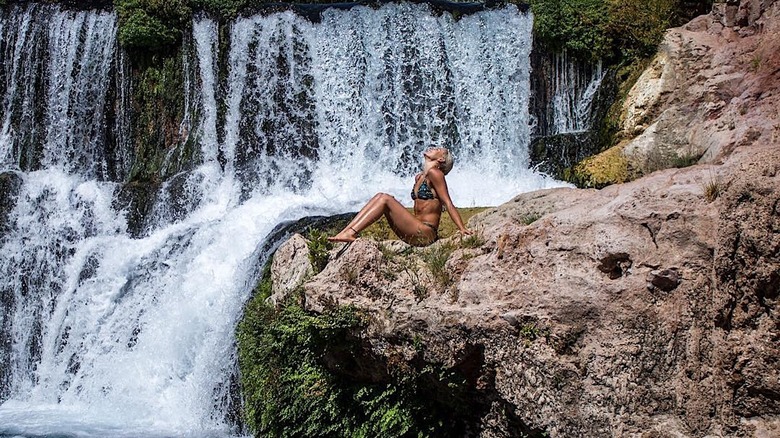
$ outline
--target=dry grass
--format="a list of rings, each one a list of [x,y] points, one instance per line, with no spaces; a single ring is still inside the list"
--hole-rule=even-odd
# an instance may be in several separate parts
[[[708,202],[712,202],[717,199],[722,192],[723,188],[720,182],[715,179],[713,179],[703,185],[703,191],[704,195]]]

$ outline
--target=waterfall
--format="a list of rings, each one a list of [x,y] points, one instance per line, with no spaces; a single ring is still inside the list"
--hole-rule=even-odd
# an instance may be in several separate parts
[[[549,53],[537,50],[531,55],[534,72],[533,89],[531,101],[533,133],[534,137],[552,136],[562,134],[580,134],[592,130],[594,122],[603,116],[600,111],[604,110],[596,105],[600,94],[606,93],[603,86],[608,72],[603,66],[601,61],[584,61],[571,56],[567,52]],[[606,91],[607,96],[612,91]]]
[[[531,16],[509,6],[454,19],[449,13],[434,15],[426,5],[400,4],[325,11],[317,24],[287,11],[241,18],[230,24],[230,52],[220,57],[217,24],[205,16],[194,19],[185,59],[185,116],[179,129],[201,146],[193,168],[163,183],[142,232],[128,231],[128,209],[116,199],[129,151],[127,114],[117,114],[112,125],[106,115],[108,87],[117,82],[114,107],[125,113],[129,105],[127,59],[115,45],[116,18],[107,12],[68,12],[55,6],[13,5],[0,22],[3,73],[0,148],[1,171],[12,172],[21,180],[9,221],[14,225],[0,237],[0,341],[0,435],[157,436],[226,436],[237,432],[227,419],[236,360],[234,328],[265,259],[266,239],[277,224],[304,216],[354,210],[377,191],[389,192],[406,203],[422,150],[431,145],[450,146],[458,159],[448,181],[456,206],[498,204],[521,192],[559,184],[528,169],[529,119],[528,113]],[[227,59],[227,77],[219,78],[218,60]],[[217,115],[219,104],[225,106],[224,118]],[[43,127],[29,122],[44,119]]]
[[[554,74],[553,79],[554,85],[553,106],[553,133],[558,134],[582,132],[590,130],[593,120],[591,111],[593,100],[605,75],[601,60],[591,64],[579,63],[569,59],[566,52],[554,54]]]
[[[123,167],[122,157],[107,156],[106,129],[106,99],[114,55],[116,28],[116,17],[110,12],[74,12],[33,4],[24,7],[18,5],[12,6],[3,37],[4,46],[0,52],[5,69],[5,91],[2,104],[2,125],[0,129],[0,163],[5,167],[27,170],[58,168],[68,173],[77,173],[89,177],[106,178],[115,171],[114,166]]]

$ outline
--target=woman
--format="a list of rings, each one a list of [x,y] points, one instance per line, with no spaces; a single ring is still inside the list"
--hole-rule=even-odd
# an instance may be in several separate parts
[[[336,235],[327,239],[333,242],[352,242],[358,237],[359,233],[384,215],[392,229],[401,240],[413,246],[427,246],[438,240],[438,231],[442,210],[446,210],[461,233],[469,236],[473,232],[466,229],[461,218],[450,197],[444,176],[453,168],[453,155],[445,148],[430,148],[423,153],[424,160],[423,171],[415,177],[415,183],[411,195],[414,202],[414,214],[410,213],[402,204],[389,194],[379,193],[372,198],[346,227]]]

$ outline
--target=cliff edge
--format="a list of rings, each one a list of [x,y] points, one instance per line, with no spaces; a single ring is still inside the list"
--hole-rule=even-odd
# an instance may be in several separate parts
[[[708,164],[658,171],[635,181],[598,190],[556,189],[527,193],[473,218],[468,226],[478,231],[478,238],[442,240],[425,249],[413,249],[398,243],[359,239],[339,258],[332,257],[320,274],[306,276],[308,255],[301,237],[290,239],[276,255],[272,274],[276,300],[301,283],[303,308],[315,312],[351,305],[369,316],[360,336],[361,353],[354,361],[370,358],[374,380],[382,378],[376,364],[427,363],[460,373],[481,410],[468,434],[488,437],[533,435],[558,437],[595,436],[780,436],[780,321],[777,304],[780,282],[780,51],[780,2],[747,1],[718,4],[712,13],[667,33],[663,69],[654,64],[639,82],[624,108],[628,132],[643,131],[626,146],[648,150],[673,144],[698,148]]]

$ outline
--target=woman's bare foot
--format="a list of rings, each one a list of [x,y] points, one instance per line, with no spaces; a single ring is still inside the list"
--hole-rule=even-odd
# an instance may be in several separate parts
[[[358,232],[352,228],[348,227],[343,230],[336,235],[331,237],[328,237],[327,240],[333,242],[352,242],[356,240],[358,236]]]

